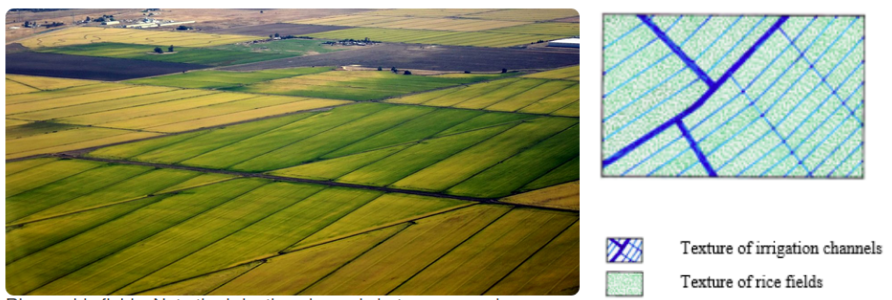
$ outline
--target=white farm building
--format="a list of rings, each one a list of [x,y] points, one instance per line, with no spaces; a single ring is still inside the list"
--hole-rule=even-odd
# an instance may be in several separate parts
[[[547,46],[550,47],[559,47],[576,48],[580,48],[580,39],[578,38],[567,38],[565,39],[561,39],[557,40],[549,41]]]

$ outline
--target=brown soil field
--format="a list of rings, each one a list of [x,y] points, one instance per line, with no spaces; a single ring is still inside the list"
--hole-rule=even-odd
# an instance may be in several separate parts
[[[521,49],[465,47],[395,44],[381,44],[350,51],[343,51],[309,56],[288,58],[220,68],[224,70],[245,71],[310,66],[334,66],[357,65],[375,68],[379,66],[387,68],[450,71],[499,71],[503,68],[514,70],[548,69],[579,64],[579,49],[559,48],[539,48]]]
[[[344,29],[350,28],[351,27],[339,26],[327,26],[298,24],[275,23],[277,24],[270,24],[253,26],[226,28],[213,28],[204,30],[201,32],[208,33],[231,34],[258,36],[267,36],[271,34],[278,33],[281,35],[293,35],[297,36],[320,32]]]
[[[180,72],[196,69],[208,68],[209,66],[193,64],[164,62],[73,55],[69,55],[25,51],[16,53],[6,53],[6,73],[39,76],[115,81]]]

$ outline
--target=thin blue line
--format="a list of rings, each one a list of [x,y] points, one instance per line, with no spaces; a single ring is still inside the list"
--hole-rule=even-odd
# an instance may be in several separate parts
[[[812,130],[800,144],[799,146],[802,145],[828,121],[843,107],[845,106],[845,102],[841,101],[840,105],[832,112],[817,126]],[[826,102],[831,98],[831,95],[836,94],[836,91],[844,85],[850,78],[852,74],[859,69],[861,65],[857,66],[846,78],[841,85],[834,90],[832,94],[827,96],[818,107],[813,110],[809,117],[803,120],[800,126],[806,122],[816,112],[821,109]],[[806,159],[832,135],[832,133],[827,135],[824,139],[803,158],[803,162]],[[792,136],[795,132],[795,129],[788,137],[788,138]],[[853,117],[855,112],[850,112]],[[856,121],[860,122],[856,116]]]
[[[760,137],[752,142],[744,149],[739,152],[733,157],[725,162],[719,169],[719,170],[729,163],[735,160],[757,143],[761,142],[768,133],[774,132],[778,137],[782,139],[783,144],[789,149],[792,150],[791,148],[777,131],[775,125],[770,122],[765,116],[765,113],[756,105],[756,101],[752,99],[745,93],[745,89],[732,77],[732,81],[741,89],[743,94],[750,100],[751,106],[755,108],[760,115],[760,119],[764,120],[771,128],[767,131]]]
[[[643,163],[647,161],[656,155],[682,138],[682,136],[678,136],[672,141],[671,142],[664,145],[659,149],[655,152],[651,154],[643,160],[640,161],[627,170],[623,173],[620,175],[624,176],[629,172],[633,170]]]
[[[724,60],[727,56],[728,55],[735,50],[737,46],[753,32],[767,17],[768,16],[763,16],[763,18],[754,26],[742,37],[717,61],[711,66],[709,70],[705,71],[708,73],[711,72],[714,68],[718,66],[719,63]]]
[[[632,105],[634,105],[639,100],[652,92],[666,83],[670,80],[682,72],[687,68],[681,68],[669,77],[663,80],[640,95],[631,101],[625,104],[614,112],[602,120],[602,123],[606,123],[613,117],[620,113]],[[685,39],[680,45],[683,46],[692,38],[709,19],[708,17],[704,22]],[[658,63],[669,57],[672,54],[667,54],[658,61]],[[706,50],[702,50],[695,60],[704,54],[705,54]],[[718,40],[717,38],[713,43]]]
[[[713,46],[732,28],[744,17],[740,16],[728,27],[712,42],[694,59],[695,61],[699,59],[704,54]]]
[[[605,50],[610,47],[617,42],[631,33],[642,26],[643,24],[644,23],[639,23],[639,24],[635,26],[631,29],[622,35],[605,46],[602,48],[605,49]]]
[[[860,166],[864,163],[863,158],[859,163],[852,168],[845,176],[847,178]]]
[[[773,148],[766,152],[762,155],[755,161],[751,163],[745,168],[737,174],[734,176],[738,177],[744,173],[749,169],[755,165],[765,157],[772,153],[779,147],[785,143],[777,143]]]
[[[690,134],[681,119],[676,124],[683,135],[687,140],[690,146],[693,150],[710,177],[718,177],[715,171],[712,167],[707,158],[702,152],[694,139]]]
[[[692,86],[695,83],[699,81],[693,79],[691,82],[679,90],[675,92],[655,105],[650,107],[649,109],[642,113],[637,116],[613,132],[607,135],[604,139],[604,142],[608,140],[613,136],[626,128],[637,121],[641,118],[660,106],[676,96],[680,93]]]
[[[633,150],[670,126],[698,109],[725,83],[752,55],[790,16],[782,16],[777,20],[775,24],[760,37],[753,46],[740,57],[712,87],[691,106],[674,117],[620,150],[603,162],[603,167],[606,167],[615,162]]]
[[[851,133],[839,144],[835,147],[833,151],[832,151],[812,170],[816,171],[831,157],[847,142],[848,142],[855,133],[862,129],[863,128],[859,126]],[[816,150],[819,147],[815,147]]]
[[[797,58],[776,78],[772,82],[755,100],[756,102],[760,99],[794,66],[800,60]],[[696,129],[706,121],[714,116],[718,112],[724,109],[729,104],[738,98],[742,94],[737,94],[737,95],[723,104],[696,124],[692,129]],[[785,53],[790,48],[789,44],[781,53],[754,78],[750,82],[747,86],[749,87],[757,81],[766,70],[772,66],[776,59]],[[713,130],[699,141],[702,141],[709,137],[725,125],[729,121],[734,119],[749,107],[745,107],[739,111],[727,121],[722,124],[717,128]],[[672,162],[682,154],[687,152],[689,150],[686,149],[656,169],[658,170],[664,166]],[[784,95],[807,73],[804,72],[784,93]],[[808,25],[801,30],[796,39],[801,36],[810,25],[811,21]],[[780,98],[780,97],[775,100],[775,105]],[[693,164],[684,170],[685,171],[694,165]],[[774,105],[773,103],[769,108],[769,111]]]
[[[687,55],[682,49],[677,45],[655,24],[644,15],[638,15],[639,19],[649,27],[664,43],[668,47],[703,81],[710,86],[714,84],[711,78],[689,57]]]
[[[831,177],[833,173],[835,173],[837,169],[850,159],[863,145],[863,141],[859,143],[858,144],[843,160],[827,174],[826,178],[827,178]]]
[[[790,41],[794,48],[802,54],[804,54],[793,42],[781,28],[781,32],[786,38],[786,39]],[[837,39],[841,38],[859,18],[856,16],[855,18]],[[815,68],[810,69],[819,76],[823,78],[825,77]],[[814,63],[811,63],[807,57],[803,55],[803,59],[810,65],[814,65]],[[826,81],[822,81],[828,88],[833,88]],[[851,113],[852,109],[846,105],[846,109],[848,109]],[[860,122],[862,121],[856,115],[856,119]],[[842,101],[842,99],[837,95],[835,96]],[[835,40],[834,43],[829,46],[832,47],[836,42]],[[861,40],[863,41],[864,37],[862,36]]]
[[[641,71],[631,77],[627,79],[607,93],[601,98],[605,99],[617,90],[621,88],[641,75],[667,58],[671,56],[671,53],[667,54],[655,62],[651,64]],[[671,30],[675,25],[682,17],[680,16],[667,30],[667,32]]]
[[[604,75],[606,75],[611,71],[622,64],[642,51],[655,42],[658,39],[653,39],[647,43],[643,46],[627,56],[613,66],[607,69],[604,73]]]

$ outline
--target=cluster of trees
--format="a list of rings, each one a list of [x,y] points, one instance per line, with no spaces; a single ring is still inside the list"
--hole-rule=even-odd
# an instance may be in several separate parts
[[[101,17],[97,17],[99,18],[92,19],[92,22],[100,22],[111,21],[115,21],[115,19],[113,15],[104,15]],[[87,17],[87,18],[85,21],[89,22],[90,21],[90,17]]]
[[[155,47],[154,50],[154,52],[158,54],[162,54],[163,52],[162,48],[160,47]],[[171,53],[174,52],[174,46],[172,45],[170,45],[167,51]]]
[[[43,21],[45,22],[41,25],[40,23],[39,25],[37,21],[24,21],[23,26],[28,28],[33,27],[38,27],[42,26],[48,28],[50,28],[64,25],[64,23],[62,22],[56,22],[50,23],[47,21]]]
[[[189,27],[184,25],[181,25],[177,27],[176,30],[193,30],[193,27]]]
[[[312,39],[312,37],[304,36],[295,36],[293,35],[281,36],[279,33],[269,34],[269,38],[272,39],[275,37],[282,39],[290,39],[297,38],[308,39]]]

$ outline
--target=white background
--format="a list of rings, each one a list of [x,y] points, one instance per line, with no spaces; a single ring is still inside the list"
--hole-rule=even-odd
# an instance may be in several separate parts
[[[575,298],[589,299],[605,298],[605,271],[610,270],[642,270],[645,275],[645,299],[892,299],[889,289],[892,242],[889,232],[891,153],[889,138],[892,109],[884,86],[890,85],[890,41],[892,11],[881,1],[724,1],[477,1],[273,1],[226,2],[205,1],[99,1],[83,2],[61,1],[4,2],[4,6],[101,8],[140,5],[170,8],[214,7],[341,8],[403,7],[408,8],[576,8],[581,14],[582,58],[582,202],[581,291]],[[850,14],[865,14],[866,53],[865,180],[666,179],[630,179],[600,178],[600,115],[601,25],[603,13]],[[680,240],[704,243],[739,245],[752,240],[823,245],[832,240],[838,243],[861,244],[875,241],[886,248],[887,253],[877,256],[793,256],[778,260],[773,256],[683,256]],[[788,275],[818,275],[823,281],[823,289],[682,289],[681,274],[735,278],[751,275],[784,278]],[[645,238],[644,264],[607,265],[605,239],[609,236],[639,236]],[[568,297],[498,297],[502,299],[564,299]],[[443,299],[447,297],[388,297],[379,299]],[[353,297],[312,297],[316,299],[360,299]],[[67,296],[41,298],[72,299]],[[271,297],[246,297],[250,299],[267,299]],[[183,299],[198,299],[202,297],[179,297]],[[203,297],[209,299],[227,299],[223,297]]]

